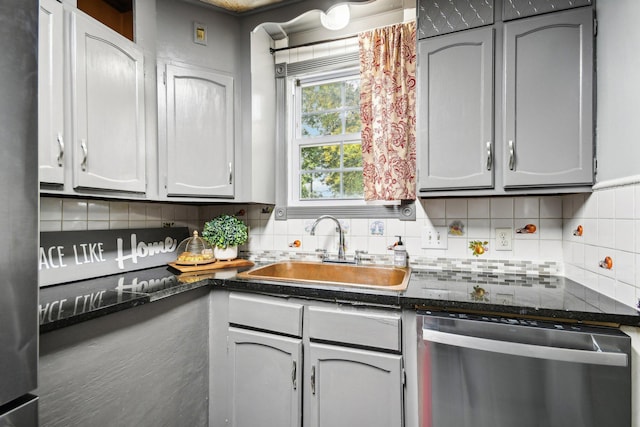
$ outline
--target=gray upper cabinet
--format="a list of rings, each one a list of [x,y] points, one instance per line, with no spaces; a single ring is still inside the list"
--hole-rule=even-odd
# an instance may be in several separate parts
[[[63,17],[64,13],[62,4],[55,0],[40,0],[39,27],[38,72],[38,135],[39,179],[41,183],[64,185],[65,143],[64,133],[63,64],[64,51],[63,46]]]
[[[143,193],[146,189],[143,52],[134,43],[85,14],[78,11],[71,14],[75,27],[74,47],[72,62],[74,87],[73,94],[74,139],[73,150],[73,187]]]
[[[420,39],[478,27],[494,23],[494,4],[493,0],[453,0],[445,1],[419,0],[417,5],[418,25],[418,38]]]
[[[162,112],[166,117],[166,157],[160,157],[161,164],[160,171],[166,171],[164,182],[167,196],[218,197],[234,197],[234,78],[215,71],[187,65],[181,66],[168,64],[165,71],[166,101]]]
[[[539,0],[535,1],[529,0],[503,0],[503,5],[502,16],[504,21],[527,17],[552,12],[593,4],[591,0]]]
[[[506,23],[504,30],[505,49],[504,54],[505,74],[504,78],[505,96],[504,120],[504,183],[505,187],[530,186],[556,186],[592,183],[593,141],[592,119],[593,19],[591,8],[583,8]]]
[[[588,6],[504,22],[498,22],[491,26],[420,40],[418,44],[418,145],[419,189],[422,197],[498,195],[590,191],[594,179],[593,80],[593,8]],[[546,2],[534,0],[534,6]]]
[[[421,191],[470,188],[492,188],[494,184],[494,161],[493,157],[494,125],[493,111],[494,75],[493,70],[494,28],[482,28],[419,41],[419,115],[418,126],[420,161],[419,187]]]

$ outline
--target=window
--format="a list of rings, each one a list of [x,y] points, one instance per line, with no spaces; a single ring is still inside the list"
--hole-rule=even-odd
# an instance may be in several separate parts
[[[360,137],[360,110],[359,77],[357,73],[350,72],[337,75],[314,77],[294,81],[296,85],[293,118],[294,127],[291,152],[293,157],[292,162],[293,198],[298,201],[339,200],[362,200],[363,194],[362,159]]]
[[[276,196],[275,219],[280,220],[295,218],[316,218],[320,215],[329,214],[344,218],[397,218],[403,220],[415,220],[415,203],[397,204],[366,204],[363,197],[363,179],[362,172],[359,68],[359,54],[356,50],[334,55],[324,56],[296,62],[279,63],[275,65],[276,89],[276,134],[283,136],[276,151]]]

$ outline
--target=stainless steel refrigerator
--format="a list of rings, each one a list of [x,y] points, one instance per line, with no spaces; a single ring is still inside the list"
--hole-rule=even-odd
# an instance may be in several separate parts
[[[37,398],[32,395],[37,386],[38,330],[37,313],[38,291],[37,275],[38,267],[38,208],[39,198],[37,158],[38,148],[37,133],[37,82],[38,0],[1,0],[0,6],[0,237],[0,427],[12,426],[29,427],[38,425]]]

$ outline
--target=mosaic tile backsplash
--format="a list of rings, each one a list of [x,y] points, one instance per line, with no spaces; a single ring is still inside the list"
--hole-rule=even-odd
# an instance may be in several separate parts
[[[545,275],[564,275],[628,305],[637,306],[640,293],[640,183],[601,190],[592,193],[560,196],[430,199],[418,201],[416,221],[401,221],[393,219],[339,219],[345,230],[348,257],[353,257],[356,250],[366,251],[365,263],[388,264],[392,263],[392,247],[398,236],[403,236],[411,267],[432,270],[473,271],[506,274]],[[287,221],[275,221],[270,205],[220,205],[202,206],[174,204],[70,199],[42,196],[40,210],[41,231],[77,230],[180,226],[201,230],[204,222],[220,214],[234,214],[249,225],[249,242],[240,248],[242,256],[262,262],[284,259],[320,259],[316,249],[326,249],[331,257],[337,254],[337,235],[334,225],[328,221],[320,222],[315,236],[310,236],[309,229],[314,220],[291,219]],[[447,232],[447,249],[423,249],[421,234],[425,226],[443,227]],[[503,251],[496,250],[496,228],[509,228],[512,232],[512,249]],[[483,243],[483,253],[475,256],[470,244],[475,241]],[[611,269],[601,266],[607,256],[612,260]],[[526,230],[529,225],[535,225],[535,231],[517,233],[518,229]]]

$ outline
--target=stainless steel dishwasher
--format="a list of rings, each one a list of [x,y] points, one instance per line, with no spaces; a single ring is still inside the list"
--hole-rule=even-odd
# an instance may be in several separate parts
[[[629,427],[631,423],[631,340],[626,334],[614,328],[594,327],[479,315],[422,311],[417,316],[420,427],[604,427]]]

